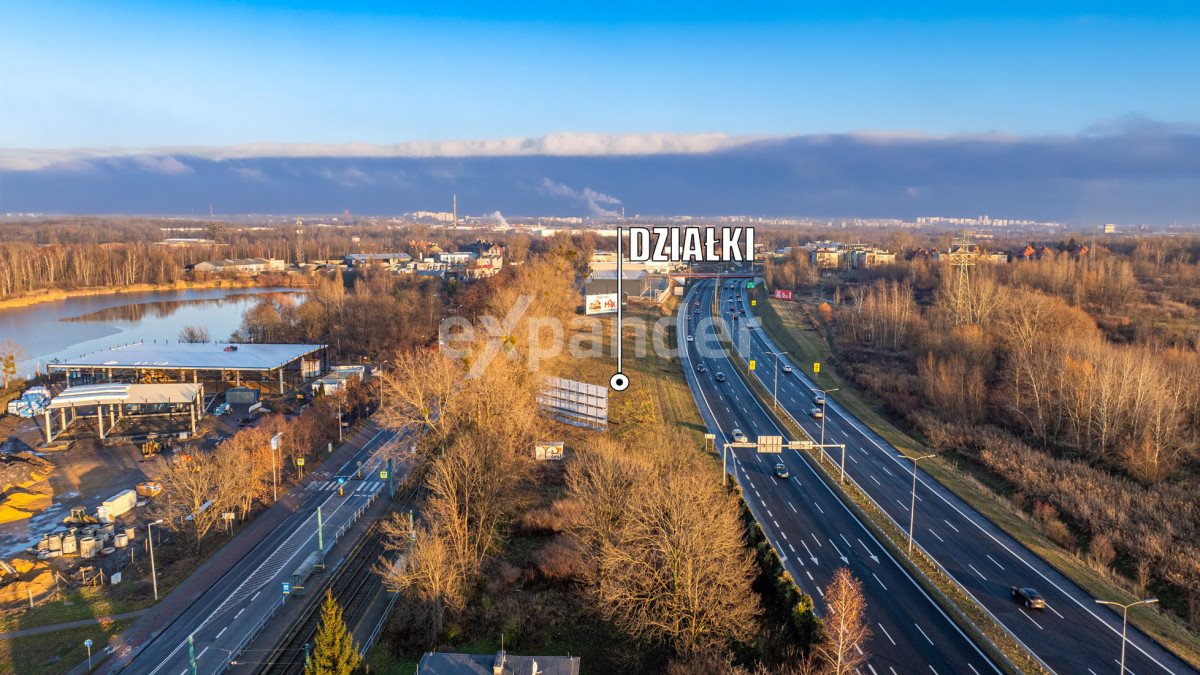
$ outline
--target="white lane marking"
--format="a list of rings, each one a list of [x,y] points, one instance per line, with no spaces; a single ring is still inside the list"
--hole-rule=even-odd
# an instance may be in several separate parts
[[[1006,569],[998,562],[988,554],[985,554],[987,558],[1002,570]]]
[[[818,547],[823,546],[819,540],[815,535],[815,534],[810,532],[810,535],[818,545]]]
[[[880,585],[886,591],[888,590],[886,586],[879,578],[875,573],[872,573],[872,575]]]
[[[814,501],[813,503],[814,505],[823,516],[824,512],[819,505]]]
[[[931,528],[927,528],[929,532],[941,542],[944,543],[944,540]]]
[[[893,645],[894,647],[897,644],[886,629],[881,623],[876,623],[880,628],[884,634]]]
[[[987,581],[986,577],[980,573],[978,569],[974,568],[973,564],[968,563],[968,567],[974,571],[979,577],[985,581]]]
[[[872,675],[878,675],[877,671],[876,671],[870,663],[867,663],[867,668],[871,671]]]
[[[792,553],[794,553],[796,552],[793,546],[789,543],[788,546]]]
[[[205,646],[196,656],[195,658],[197,661],[201,660],[203,656],[206,652],[209,646]]]
[[[943,522],[957,533],[961,532],[952,524],[947,520],[943,519],[945,520]]]
[[[234,619],[238,618],[245,610],[244,606],[234,615]]]
[[[258,591],[251,597],[250,602],[252,603],[261,593],[261,591]]]
[[[872,473],[870,476],[870,477],[876,484],[882,486],[882,484],[878,481]]]
[[[1053,612],[1061,619],[1065,619],[1065,617],[1060,613],[1052,606],[1048,603],[1046,603],[1046,607],[1050,609]]]
[[[799,513],[798,512],[794,505],[789,502],[788,504],[792,509],[795,513]]]
[[[213,640],[220,639],[221,635],[227,630],[228,626],[224,626],[217,634]]]
[[[970,663],[968,661],[968,667],[977,675],[979,675],[979,671]]]
[[[777,521],[773,519],[772,518],[772,523],[774,524],[777,529],[781,529]]]
[[[805,571],[810,580],[815,582],[815,581],[811,573],[806,570],[807,571]]]
[[[1028,612],[1021,611],[1020,613],[1031,621],[1036,626],[1040,629],[1044,629],[1038,622],[1032,618]]]
[[[768,516],[773,518],[773,514],[772,513],[768,508],[767,512]],[[764,506],[765,508],[765,503]]]
[[[906,511],[910,510],[909,509],[908,505],[907,505],[903,503],[898,499],[894,500]]]
[[[929,643],[931,646],[935,646],[933,642],[918,624],[914,623],[914,625],[922,635]]]

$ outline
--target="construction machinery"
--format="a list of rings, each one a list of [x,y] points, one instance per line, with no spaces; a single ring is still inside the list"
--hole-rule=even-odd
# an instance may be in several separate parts
[[[80,526],[100,523],[97,518],[88,514],[86,509],[82,507],[76,507],[71,509],[70,515],[62,520],[65,526]]]
[[[161,443],[155,440],[147,440],[141,444],[141,450],[143,457],[147,458],[154,457],[162,448]]]

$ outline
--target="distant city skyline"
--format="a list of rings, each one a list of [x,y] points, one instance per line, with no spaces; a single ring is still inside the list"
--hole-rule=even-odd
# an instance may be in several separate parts
[[[944,135],[998,133],[1025,136],[1086,133],[1093,125],[1136,115],[1168,123],[1200,123],[1200,5],[1014,2],[992,10],[929,2],[897,8],[870,2],[847,7],[739,3],[736,7],[670,2],[645,6],[621,2],[580,9],[569,3],[407,3],[403,10],[382,2],[207,3],[122,1],[98,5],[71,0],[59,3],[6,2],[0,9],[0,74],[0,147],[37,149],[223,146],[257,143],[382,144],[537,137],[565,132],[600,134],[719,134],[735,137],[860,132]]]

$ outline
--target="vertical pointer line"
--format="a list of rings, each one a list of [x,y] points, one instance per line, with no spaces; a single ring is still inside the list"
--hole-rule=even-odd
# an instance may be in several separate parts
[[[622,353],[623,333],[623,254],[622,250],[623,232],[623,228],[618,226],[617,257],[617,269],[618,273],[617,284],[618,305],[617,320],[617,373],[623,372],[623,357]]]

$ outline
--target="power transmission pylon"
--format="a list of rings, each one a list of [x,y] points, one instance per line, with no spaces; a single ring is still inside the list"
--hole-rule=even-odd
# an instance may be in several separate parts
[[[955,270],[952,289],[951,304],[951,311],[956,325],[963,325],[972,322],[970,271],[975,262],[974,246],[968,232],[964,231],[952,243],[949,251],[952,263]]]

